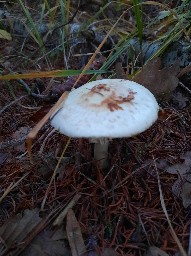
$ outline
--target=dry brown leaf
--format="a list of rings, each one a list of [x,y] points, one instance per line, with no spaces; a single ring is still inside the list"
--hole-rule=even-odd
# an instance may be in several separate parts
[[[145,256],[169,256],[169,255],[159,248],[154,246],[153,246],[149,247],[149,248],[145,254]]]
[[[181,195],[183,203],[183,206],[186,208],[190,206],[191,204],[191,183],[186,181],[186,183],[185,181],[182,187],[182,191]]]
[[[24,251],[24,252],[19,255],[24,256],[40,256],[44,255],[59,256],[71,256],[71,252],[66,247],[63,241],[65,237],[64,234],[63,230],[60,229],[59,231],[63,233],[62,235],[59,235],[59,238],[55,239],[54,240],[52,236],[53,232],[49,230],[46,230],[40,233],[30,244]]]
[[[191,151],[187,151],[187,152],[179,158],[184,159],[184,164],[186,164],[186,165],[191,167]]]
[[[172,187],[172,190],[173,194],[179,198],[181,197],[182,189],[183,184],[181,179],[177,179],[174,183]]]
[[[178,63],[176,63],[172,66],[170,67],[166,67],[162,69],[161,59],[158,57],[156,58],[151,60],[146,63],[143,67],[141,71],[136,74],[133,80],[149,89],[155,96],[159,96],[166,95],[173,91],[178,85],[179,79],[178,81],[177,75],[180,69]]]
[[[176,164],[171,166],[166,169],[167,172],[173,174],[177,174],[178,176],[177,180],[175,182],[172,187],[172,191],[178,198],[179,196],[182,198],[183,206],[186,208],[191,205],[191,162],[191,152],[189,151],[186,153],[180,158],[185,160],[183,161],[185,162],[178,164]]]
[[[14,256],[14,251],[18,256],[17,251],[18,248],[22,247],[23,241],[26,241],[36,226],[40,225],[42,220],[39,216],[39,210],[34,209],[32,210],[25,210],[23,216],[19,214],[10,219],[0,227],[0,236],[3,243],[0,243],[0,255],[9,255],[10,249]],[[58,229],[59,235],[55,236],[54,232],[49,230],[45,230],[38,234],[30,243],[24,250],[21,254],[20,252],[19,255],[26,256],[40,256],[44,255],[59,256],[71,256],[69,249],[67,249],[64,243],[64,238],[66,237],[61,229]]]
[[[189,101],[188,97],[184,96],[181,92],[174,92],[172,96],[173,103],[176,104],[176,107],[177,105],[179,109],[182,109],[186,107],[187,106],[187,102],[189,102]]]
[[[79,256],[86,252],[86,249],[82,235],[79,223],[78,222],[72,209],[69,209],[67,215],[67,219],[66,230],[70,246],[72,252],[72,256]]]
[[[40,223],[41,219],[39,216],[39,211],[36,209],[32,210],[25,210],[23,217],[21,216],[23,215],[19,214],[10,219],[0,227],[0,236],[4,242],[4,246],[3,243],[0,243],[0,255],[3,255],[4,252],[8,250],[12,247],[17,243],[18,244],[22,242],[37,224]]]

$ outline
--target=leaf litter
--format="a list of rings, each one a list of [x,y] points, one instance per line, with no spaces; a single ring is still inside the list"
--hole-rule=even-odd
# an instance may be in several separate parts
[[[166,67],[162,68],[162,63],[161,58],[158,57],[148,61],[143,67],[135,76],[133,80],[138,83],[142,84],[143,85],[147,88],[156,96],[170,95],[170,93],[174,91],[178,85],[179,80],[177,77],[178,74],[180,69],[179,64],[175,62],[171,67]]]
[[[176,196],[181,198],[183,203],[183,206],[186,208],[191,205],[191,151],[187,151],[182,157],[181,155],[181,159],[183,159],[183,163],[181,163],[175,164],[167,168],[166,171],[171,174],[176,174],[178,178],[177,179],[174,183],[172,187],[172,191]]]
[[[90,156],[91,148],[86,140],[72,140],[66,152],[67,156],[74,155],[74,150],[78,152],[81,158],[79,162],[72,161],[66,164],[59,179],[56,172],[54,181],[51,185],[43,213],[48,216],[49,212],[58,206],[70,201],[76,191],[82,196],[73,208],[76,212],[68,215],[68,223],[62,217],[61,230],[58,226],[58,233],[46,228],[34,238],[20,255],[41,255],[45,254],[58,255],[71,255],[71,251],[65,244],[65,240],[68,240],[67,232],[63,231],[68,224],[68,234],[72,234],[70,243],[76,248],[86,246],[85,256],[92,256],[103,255],[107,256],[124,255],[167,255],[178,255],[178,248],[170,234],[165,216],[161,208],[156,177],[152,165],[152,161],[145,163],[153,155],[161,172],[160,177],[163,188],[165,202],[176,233],[179,237],[184,248],[188,248],[190,218],[187,210],[183,208],[179,199],[173,196],[171,189],[176,179],[179,181],[180,195],[184,195],[182,179],[189,184],[189,177],[186,170],[190,171],[189,166],[189,157],[185,156],[185,152],[190,152],[191,148],[190,141],[190,112],[184,109],[187,99],[177,95],[178,103],[183,110],[178,111],[167,102],[163,102],[163,113],[160,113],[159,120],[153,127],[141,135],[128,139],[115,140],[111,143],[110,152],[111,169],[107,173],[93,167],[93,161]],[[47,189],[52,172],[44,179],[38,172],[48,152],[55,153],[55,161],[60,154],[60,148],[67,143],[67,138],[57,133],[52,134],[45,144],[39,157],[39,150],[40,146],[46,138],[42,130],[33,149],[35,160],[34,165],[29,165],[28,157],[15,158],[14,151],[8,162],[4,160],[4,154],[0,159],[3,166],[0,171],[1,187],[1,192],[6,191],[7,187],[21,177],[25,172],[30,170],[30,174],[3,199],[0,210],[2,226],[1,228],[2,248],[6,254],[7,244],[13,249],[18,246],[22,247],[22,242],[14,234],[18,234],[22,237],[28,236],[33,229],[29,220],[33,217],[37,227],[42,220],[39,214],[39,210],[34,210],[42,201]],[[145,65],[140,73],[135,78],[151,90],[156,95],[171,94],[177,88],[178,82],[177,76],[178,65],[162,69],[160,59],[156,59]],[[27,115],[22,115],[19,108],[16,104],[7,108],[3,118],[4,122],[3,132],[10,129],[12,134],[22,126],[29,125],[34,127],[29,118],[30,112],[25,109]],[[169,172],[162,172],[177,163],[181,165],[177,168],[183,170],[181,174],[174,168]],[[19,118],[14,122],[6,119],[9,115],[9,111]],[[10,218],[7,223],[5,220],[18,212],[23,212],[23,216],[21,215]],[[7,229],[11,232],[3,238],[4,232],[2,228]],[[184,153],[183,164],[179,162],[179,156]],[[69,228],[70,218],[76,222]],[[92,246],[88,249],[88,241],[92,238]],[[71,79],[67,81],[69,88],[72,86]],[[31,104],[30,100],[26,98],[27,105]],[[35,102],[35,106],[41,102]],[[184,163],[188,167],[182,167]],[[23,223],[21,228],[19,223]]]
[[[168,230],[165,217],[160,205],[157,180],[153,168],[152,161],[148,160],[152,153],[156,160],[156,164],[160,171],[160,176],[167,205],[170,219],[176,218],[175,230],[186,249],[188,236],[189,219],[187,211],[183,209],[181,202],[174,197],[171,188],[178,176],[177,171],[175,174],[164,172],[168,167],[180,162],[181,152],[190,152],[191,148],[189,142],[190,130],[185,128],[189,127],[189,114],[186,110],[179,111],[166,107],[160,115],[157,123],[150,129],[144,133],[133,138],[111,141],[110,153],[111,169],[106,173],[99,170],[95,170],[90,157],[90,145],[86,139],[80,141],[73,139],[66,152],[66,157],[74,154],[73,148],[80,154],[81,159],[79,163],[75,165],[75,158],[64,165],[62,176],[56,177],[50,188],[50,192],[47,197],[44,213],[47,214],[59,204],[63,205],[74,197],[74,190],[79,192],[81,196],[75,205],[70,206],[75,210],[75,215],[80,227],[86,248],[85,255],[112,255],[112,253],[121,255],[125,252],[133,255],[142,254],[148,249],[148,243],[154,245],[172,255],[178,250],[175,243],[172,239]],[[42,176],[38,176],[38,170],[43,164],[39,162],[37,153],[32,153],[35,157],[32,171],[2,202],[0,211],[2,219],[6,219],[4,212],[15,212],[13,205],[17,205],[16,212],[24,212],[26,207],[33,208],[37,207],[42,201],[47,189],[47,181]],[[10,182],[23,175],[30,166],[25,158],[18,163],[25,165],[24,169],[18,169],[18,164],[9,160],[0,172],[5,175],[0,186],[5,190]],[[48,152],[57,150],[67,143],[67,138],[54,132],[41,154],[46,158]],[[190,165],[190,155],[185,153],[181,157],[182,164]],[[47,241],[52,244],[50,231],[45,230],[42,237],[47,236]],[[88,241],[94,236],[94,246],[88,248]],[[46,249],[40,245],[36,246],[41,252]],[[62,219],[61,225],[65,231],[65,220]],[[38,153],[39,140],[35,149]],[[37,211],[36,219],[40,217]],[[8,201],[11,197],[13,204]],[[138,218],[140,214],[141,224]],[[64,238],[68,241],[66,234]],[[41,132],[40,137],[44,138]],[[51,176],[50,172],[48,182]]]
[[[30,210],[26,209],[22,217],[22,214],[18,214],[3,224],[0,228],[0,233],[1,241],[4,241],[0,245],[0,256],[7,255],[18,255],[17,250],[22,247],[30,236],[31,232],[34,232],[34,228],[41,224],[42,219],[39,215],[39,210],[37,209]],[[66,246],[64,240],[67,237],[62,228],[58,228],[56,232],[49,229],[45,229],[37,235],[23,251],[19,253],[19,255],[26,256],[31,256],[29,255],[36,256],[47,255],[58,256],[56,255],[70,256],[70,250]]]
[[[30,242],[30,243],[21,250],[26,241],[30,236],[31,233],[34,232],[34,228],[41,224],[42,219],[39,215],[39,210],[37,209],[30,210],[26,209],[22,217],[22,214],[18,214],[12,218],[11,218],[0,227],[0,237],[1,241],[0,248],[0,255],[3,256],[9,255],[34,256],[48,255],[55,256],[80,256],[120,256],[117,252],[111,248],[105,248],[101,251],[95,247],[95,248],[90,250],[86,252],[86,247],[82,235],[80,226],[78,222],[72,209],[68,209],[66,225],[66,232],[61,226],[55,230],[48,228],[46,228],[36,235]],[[68,239],[70,245],[70,249],[67,245],[66,240]]]

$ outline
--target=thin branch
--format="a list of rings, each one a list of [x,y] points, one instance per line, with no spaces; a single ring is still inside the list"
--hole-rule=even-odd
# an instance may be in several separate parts
[[[160,179],[158,171],[155,160],[154,162],[155,168],[157,176],[158,182],[158,186],[160,195],[160,199],[162,208],[167,220],[170,230],[172,236],[174,240],[177,244],[178,247],[180,251],[180,254],[183,256],[187,256],[187,254],[184,249],[179,239],[176,234],[174,229],[172,225],[167,211],[166,208],[163,195],[161,186]],[[154,160],[154,157],[153,158]]]
[[[5,110],[13,105],[22,99],[28,97],[28,95],[23,95],[25,96],[22,96],[11,102],[5,106],[0,110],[0,114],[2,114]]]

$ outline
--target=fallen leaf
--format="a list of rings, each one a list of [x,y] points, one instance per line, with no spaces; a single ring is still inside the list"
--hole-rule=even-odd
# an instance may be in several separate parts
[[[187,152],[179,158],[184,159],[184,164],[186,164],[186,165],[191,167],[191,151],[187,151]]]
[[[186,208],[190,206],[191,204],[191,186],[190,182],[185,182],[182,187],[182,191],[181,195],[183,203],[183,206]]]
[[[176,164],[171,166],[167,168],[167,172],[171,174],[176,174],[182,176],[186,174],[190,169],[190,167],[184,163],[179,163],[181,164]]]
[[[172,96],[173,103],[177,105],[179,109],[182,109],[186,107],[187,106],[187,102],[190,100],[186,97],[180,92],[174,92]]]
[[[181,156],[181,159],[185,159],[183,163],[176,164],[171,166],[166,169],[167,172],[171,174],[177,174],[178,177],[172,187],[172,191],[177,197],[181,197],[183,205],[186,208],[191,205],[191,161],[190,156],[191,158],[191,153],[189,150],[185,155]]]
[[[0,236],[4,242],[4,244],[0,242],[0,255],[4,253],[10,249],[10,248],[15,247],[15,244],[18,244],[22,242],[37,224],[40,223],[41,219],[39,216],[39,211],[36,209],[32,210],[26,210],[24,211],[24,215],[19,214],[10,219],[0,227]]]
[[[170,93],[175,90],[175,89],[178,85],[179,79],[178,81],[177,75],[180,69],[178,63],[176,63],[172,66],[170,67],[166,67],[162,69],[161,59],[158,57],[156,58],[151,60],[146,63],[143,67],[141,71],[136,74],[133,80],[149,89],[155,96],[159,96],[166,95]]]
[[[154,246],[153,246],[149,247],[149,248],[145,254],[145,256],[169,256],[169,255],[159,248]]]
[[[174,183],[172,187],[172,190],[173,194],[179,198],[181,197],[182,189],[183,184],[181,179],[177,179]]]
[[[39,209],[34,209],[32,210],[25,210],[23,215],[19,214],[10,219],[0,227],[0,236],[3,243],[0,243],[0,255],[9,255],[10,250],[14,256],[14,251],[18,256],[17,251],[18,249],[22,248],[22,246],[30,237],[30,236],[36,227],[41,224],[42,219],[39,216]],[[56,255],[63,256],[71,256],[70,250],[65,246],[64,239],[66,239],[66,236],[63,230],[60,227],[55,234],[55,231],[47,230],[45,229],[37,235],[23,251],[18,254],[24,256],[40,256],[45,255],[58,256]]]
[[[53,239],[52,236],[53,232],[50,230],[45,230],[42,232],[37,236],[36,237],[24,251],[24,252],[19,255],[24,256],[40,256],[44,255],[59,256],[71,256],[71,253],[68,248],[66,248],[65,244],[63,239],[65,238],[63,234],[63,236],[59,236],[59,239]],[[64,232],[63,231],[61,232],[64,233]]]
[[[72,209],[69,209],[67,215],[67,219],[66,230],[70,246],[72,252],[72,256],[78,256],[86,252],[86,249],[82,235],[79,223],[78,222]]]

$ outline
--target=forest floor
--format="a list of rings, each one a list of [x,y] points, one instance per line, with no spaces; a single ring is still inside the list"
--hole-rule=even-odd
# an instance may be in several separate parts
[[[50,109],[57,100],[61,92],[55,88],[64,87],[71,88],[76,78],[36,78],[28,80],[22,79],[1,81],[0,100],[0,222],[0,235],[1,239],[0,250],[0,255],[43,255],[74,255],[75,247],[81,252],[85,249],[84,256],[108,255],[187,255],[183,252],[191,249],[189,245],[191,218],[190,212],[191,196],[191,137],[190,124],[191,120],[190,109],[190,83],[184,83],[187,89],[179,86],[166,98],[159,98],[160,110],[157,122],[145,132],[132,138],[114,139],[109,144],[109,169],[101,170],[96,164],[92,156],[92,146],[87,139],[70,139],[54,130],[49,123],[43,126],[32,145],[32,163],[29,158],[26,147],[26,136]],[[1,73],[4,74],[66,69],[63,59],[65,55],[59,50],[51,56],[40,55],[39,48],[32,39],[17,35],[13,35],[11,40],[1,39]],[[71,54],[67,63],[69,69],[80,69],[89,59],[89,53],[95,50],[96,44],[89,43],[83,46],[84,42],[80,39],[80,43]],[[89,6],[78,11],[76,20],[86,19],[89,11]],[[22,16],[18,7],[10,6],[9,9]],[[65,211],[58,224],[54,222],[62,211]],[[58,167],[57,163],[64,149],[64,156]],[[85,76],[80,83],[87,82],[90,76]],[[55,41],[49,46],[49,50],[55,47]],[[104,59],[99,56],[98,61],[103,63]],[[68,236],[73,236],[73,246]],[[111,7],[108,12],[115,12]],[[35,11],[36,5],[30,8]],[[111,66],[111,70],[115,70],[115,66]],[[86,55],[81,57],[84,50]],[[93,68],[98,69],[95,63]]]

